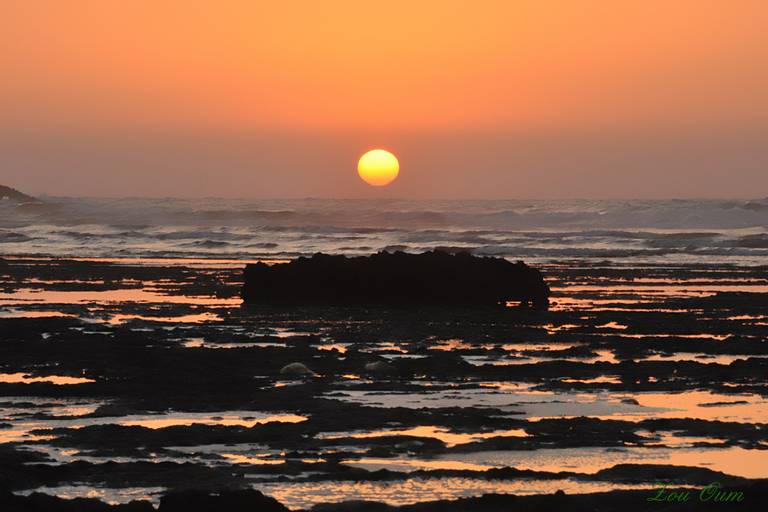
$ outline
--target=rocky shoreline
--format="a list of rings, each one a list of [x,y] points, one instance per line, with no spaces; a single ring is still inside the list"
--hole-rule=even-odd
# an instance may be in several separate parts
[[[761,291],[763,269],[646,269],[641,277],[685,283],[669,295],[627,289],[633,269],[548,267],[553,294],[551,311],[475,308],[377,308],[342,306],[240,306],[241,266],[6,258],[0,261],[0,441],[0,487],[8,504],[26,510],[88,510],[86,502],[69,503],[37,492],[76,496],[93,492],[111,502],[145,501],[134,510],[171,506],[163,496],[182,491],[259,490],[293,510],[468,510],[551,509],[556,500],[566,500],[566,507],[588,510],[648,510],[645,500],[660,481],[699,488],[716,481],[751,496],[763,496],[768,435],[765,420],[767,349],[764,342],[766,294],[732,290],[748,281]],[[354,496],[381,504],[329,505],[323,501],[347,501]],[[291,364],[303,364],[311,373],[290,375],[280,371]],[[716,292],[692,295],[685,288],[710,285]],[[533,490],[546,496],[523,496]]]
[[[768,497],[768,479],[747,485],[728,487],[713,485],[696,488],[671,486],[648,491],[615,491],[604,493],[570,495],[560,492],[548,495],[532,495],[524,496],[491,494],[470,498],[424,502],[411,505],[393,506],[378,502],[358,501],[319,504],[310,510],[296,512],[504,512],[512,510],[519,512],[541,512],[555,510],[569,510],[575,512],[640,512],[652,509],[667,512],[702,510],[718,507],[728,510],[756,510]],[[219,511],[224,512],[290,512],[286,506],[256,490],[224,490],[219,492],[183,491],[164,495],[157,508],[147,501],[134,501],[127,504],[111,505],[95,499],[64,499],[40,493],[22,497],[0,492],[0,504],[6,512],[199,512]]]

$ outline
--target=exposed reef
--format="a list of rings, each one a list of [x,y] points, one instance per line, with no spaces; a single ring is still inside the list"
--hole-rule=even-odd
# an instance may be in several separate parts
[[[538,309],[548,309],[550,291],[539,271],[521,262],[512,263],[502,258],[474,256],[468,253],[453,254],[442,251],[433,251],[420,254],[378,252],[370,256],[356,257],[337,256],[318,253],[309,258],[301,257],[288,263],[270,265],[261,263],[247,265],[242,295],[247,304],[302,304],[325,305],[337,304],[378,305],[445,305],[485,307],[515,302]]]
[[[729,289],[766,290],[766,267],[741,268],[699,264],[678,267],[622,268],[600,263],[588,268],[570,261],[544,267],[554,295],[547,313],[489,307],[371,307],[367,304],[240,307],[243,267],[189,263],[141,263],[4,257],[0,267],[0,510],[132,510],[136,511],[219,510],[445,512],[531,510],[699,510],[698,490],[713,482],[744,493],[744,501],[722,507],[752,510],[765,498],[768,431],[764,415],[768,366],[766,293],[722,293]],[[648,503],[659,483],[692,490],[690,503]],[[659,294],[668,285],[675,293]]]

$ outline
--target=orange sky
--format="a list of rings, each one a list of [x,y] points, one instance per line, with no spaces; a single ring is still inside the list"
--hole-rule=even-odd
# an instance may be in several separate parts
[[[607,196],[658,195],[665,183],[655,182],[643,189],[630,188],[637,172],[679,171],[681,190],[671,189],[675,195],[746,195],[768,185],[758,170],[768,161],[761,137],[768,124],[768,2],[753,0],[586,1],[582,0],[324,2],[33,0],[4,4],[0,18],[0,150],[0,181],[51,193],[152,193],[142,178],[160,175],[161,194],[183,177],[190,180],[178,194],[243,195],[243,187],[255,187],[267,195],[368,195],[357,183],[353,160],[371,146],[387,146],[401,157],[403,173],[389,193],[415,196],[562,196],[574,193]],[[556,190],[539,177],[543,171],[555,182],[581,172],[594,181],[591,188]],[[696,147],[714,143],[723,149],[701,163]],[[115,190],[95,183],[108,166]],[[683,184],[700,175],[706,188],[687,191]],[[474,190],[465,190],[477,172],[486,177]],[[278,171],[292,175],[287,188],[274,176]],[[741,171],[744,186],[723,186]],[[119,163],[135,151],[130,167]],[[228,180],[211,182],[210,173]],[[98,140],[100,150],[88,152]]]

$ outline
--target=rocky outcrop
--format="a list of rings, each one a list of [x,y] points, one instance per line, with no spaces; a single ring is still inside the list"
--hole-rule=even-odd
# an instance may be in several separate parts
[[[290,512],[287,508],[273,498],[264,495],[260,492],[255,490],[230,490],[212,494],[202,490],[188,490],[167,494],[161,499],[159,512],[211,512],[215,511],[230,512]]]
[[[292,305],[441,305],[483,307],[503,305],[508,302],[515,302],[538,309],[546,309],[548,305],[549,289],[539,271],[521,262],[513,263],[501,258],[474,256],[468,253],[451,254],[443,251],[434,251],[418,254],[381,252],[367,257],[346,257],[319,253],[309,258],[301,257],[288,263],[269,265],[261,263],[247,265],[242,295],[245,302],[251,304]]]
[[[311,370],[304,364],[299,362],[293,362],[281,368],[280,373],[281,375],[298,376],[312,376],[316,374]]]
[[[0,201],[8,201],[12,203],[18,204],[31,203],[40,203],[41,201],[31,196],[25,194],[15,189],[6,186],[0,185]]]

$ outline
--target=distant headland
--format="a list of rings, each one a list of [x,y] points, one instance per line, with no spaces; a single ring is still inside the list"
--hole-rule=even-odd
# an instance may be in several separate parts
[[[9,201],[15,203],[41,203],[42,201],[36,198],[23,193],[13,188],[4,185],[0,185],[0,201]]]

